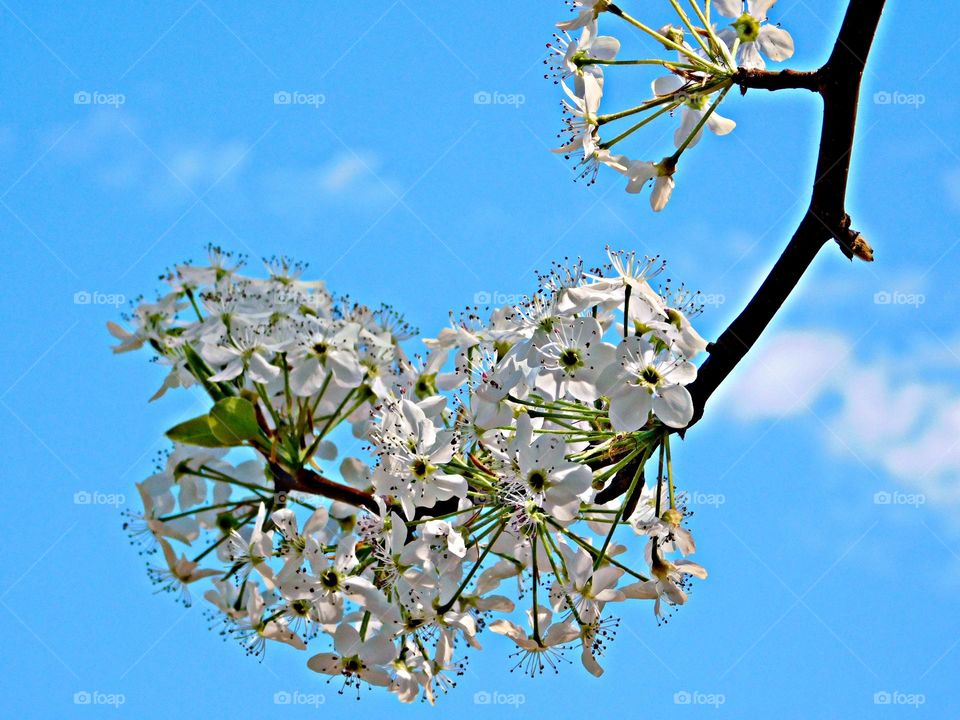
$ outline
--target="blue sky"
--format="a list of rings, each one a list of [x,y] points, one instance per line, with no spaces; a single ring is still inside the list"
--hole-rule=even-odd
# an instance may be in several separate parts
[[[104,324],[117,317],[116,296],[152,295],[158,274],[213,242],[257,258],[282,252],[310,262],[312,274],[365,302],[391,302],[428,335],[479,294],[514,295],[530,290],[535,270],[567,255],[599,263],[606,244],[667,257],[671,275],[714,298],[698,325],[712,337],[734,316],[788,239],[807,202],[819,125],[818,100],[805,94],[752,92],[723,104],[738,129],[727,138],[708,137],[683,159],[672,204],[657,216],[611,172],[587,189],[549,149],[559,126],[559,93],[542,75],[546,43],[564,5],[370,0],[364,3],[99,2],[93,5],[1,0],[0,30],[6,61],[0,84],[0,233],[3,237],[0,410],[8,519],[0,583],[5,705],[15,715],[132,717],[271,712],[278,691],[336,712],[492,716],[516,713],[638,713],[745,718],[770,709],[782,717],[825,718],[873,713],[944,717],[958,706],[960,561],[960,335],[956,322],[960,195],[960,151],[950,67],[960,59],[959,10],[947,4],[890,3],[867,71],[848,210],[876,249],[877,263],[852,265],[828,247],[755,351],[710,404],[707,417],[676,452],[680,483],[693,493],[699,559],[712,573],[667,626],[658,628],[648,606],[628,608],[600,681],[570,665],[560,676],[531,680],[508,673],[507,644],[489,636],[459,687],[434,711],[373,692],[360,703],[340,697],[305,667],[303,655],[273,647],[261,665],[207,631],[199,603],[189,612],[152,593],[140,558],[127,544],[115,503],[150,471],[165,428],[192,412],[195,398],[174,396],[146,405],[163,374],[142,356],[112,357]],[[814,68],[828,53],[845,4],[781,0],[771,13],[797,40],[792,67]],[[608,79],[611,109],[643,96],[652,75],[631,68]],[[628,150],[653,159],[668,153],[671,121],[637,137]],[[608,17],[603,29],[624,38],[624,53],[651,47]],[[623,6],[655,25],[668,15],[628,1]],[[122,694],[123,706],[75,704],[76,692],[103,702]],[[478,703],[521,694],[523,706]],[[282,710],[307,717],[318,708],[300,703]],[[276,93],[298,93],[290,104],[275,104]]]

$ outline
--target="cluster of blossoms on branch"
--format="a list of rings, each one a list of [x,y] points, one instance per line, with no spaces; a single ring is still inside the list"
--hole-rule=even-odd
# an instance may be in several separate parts
[[[555,35],[556,41],[548,45],[553,54],[551,77],[561,85],[565,94],[560,153],[576,162],[579,178],[594,182],[601,166],[612,168],[627,178],[626,192],[637,193],[652,182],[650,202],[654,212],[664,209],[676,184],[674,178],[681,155],[698,143],[705,127],[718,136],[732,132],[736,123],[716,112],[741,70],[764,70],[765,60],[782,61],[792,57],[795,48],[790,33],[768,21],[768,12],[777,0],[687,0],[691,10],[686,11],[679,0],[667,0],[676,18],[656,30],[630,15],[610,0],[571,0],[575,18],[556,24],[562,34]],[[605,86],[605,69],[613,66],[652,66],[667,72],[651,81],[652,97],[620,111],[600,112]],[[681,120],[674,133],[674,152],[660,160],[633,159],[612,149],[638,130],[664,115],[673,116],[679,111]],[[631,59],[617,58],[622,45],[615,37],[599,35],[599,18],[613,15],[654,40],[674,57]],[[614,123],[625,119],[632,124],[601,140]],[[723,16],[721,30],[712,14]]]
[[[165,275],[170,291],[154,303],[140,302],[122,327],[109,325],[123,352],[147,345],[170,371],[156,397],[171,388],[201,388],[212,404],[210,410],[167,431],[174,449],[138,487],[144,509],[127,514],[127,532],[147,557],[152,581],[190,603],[192,586],[203,580],[215,627],[257,656],[273,641],[311,652],[307,666],[348,688],[383,685],[403,701],[433,700],[457,682],[469,649],[479,649],[492,632],[510,639],[513,666],[535,675],[578,656],[589,673],[601,675],[600,660],[617,627],[616,606],[628,600],[649,601],[660,621],[687,600],[690,577],[706,577],[705,569],[688,558],[695,550],[683,494],[675,487],[669,437],[692,420],[693,406],[687,386],[697,375],[691,359],[707,346],[689,321],[700,309],[696,298],[667,281],[654,290],[663,262],[609,251],[609,266],[558,265],[539,279],[539,289],[517,306],[468,310],[426,343],[426,357],[407,355],[401,345],[413,332],[391,308],[372,309],[331,295],[322,283],[302,280],[303,267],[283,259],[268,261],[266,280],[241,275],[242,262],[213,248],[209,266],[178,265]]]

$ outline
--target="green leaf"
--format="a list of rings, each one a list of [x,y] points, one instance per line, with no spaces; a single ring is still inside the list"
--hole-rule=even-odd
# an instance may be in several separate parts
[[[174,426],[166,432],[166,436],[172,441],[189,445],[205,447],[224,447],[229,445],[214,434],[209,415],[202,415]]]
[[[213,433],[224,445],[239,445],[243,442],[253,440],[260,436],[260,429],[254,406],[250,401],[240,397],[230,397],[219,400],[210,412],[210,427]]]

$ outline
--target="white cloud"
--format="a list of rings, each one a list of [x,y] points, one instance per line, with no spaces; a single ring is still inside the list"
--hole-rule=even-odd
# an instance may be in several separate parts
[[[352,205],[381,205],[402,192],[392,189],[394,182],[382,178],[379,174],[379,158],[369,153],[361,154],[343,153],[320,165],[279,167],[268,173],[263,179],[262,186],[263,193],[270,209],[278,214],[293,214],[309,218],[322,209],[325,203],[334,201],[340,204],[348,203]]]
[[[345,190],[361,176],[369,172],[368,168],[369,162],[353,155],[343,155],[324,166],[318,173],[321,187],[331,192],[337,192]]]
[[[62,135],[52,154],[68,164],[84,167],[97,180],[105,186],[118,191],[134,192],[159,207],[189,201],[196,195],[202,195],[215,185],[219,189],[229,188],[243,179],[249,148],[248,143],[235,139],[218,139],[182,141],[155,137],[142,127],[135,117],[121,116],[115,111],[95,112],[64,134],[62,128],[50,133],[53,142]]]
[[[942,176],[942,182],[944,191],[949,202],[953,209],[960,210],[960,167],[955,167],[945,171]]]
[[[729,409],[734,416],[742,419],[773,418],[800,412],[831,388],[834,372],[838,366],[844,364],[850,351],[850,343],[839,334],[828,332],[816,333],[800,331],[780,333],[760,349],[757,357],[748,359],[746,373],[740,375],[731,394],[736,399]]]
[[[761,420],[765,421],[812,412],[820,421],[815,425],[822,430],[827,447],[839,454],[851,454],[875,470],[885,471],[910,491],[923,493],[929,502],[960,505],[960,389],[944,370],[944,365],[956,370],[957,358],[936,353],[920,353],[905,343],[901,355],[862,360],[857,357],[851,340],[832,330],[807,330],[780,333],[757,349],[757,353],[736,376],[718,404],[718,410],[743,421]],[[930,375],[938,375],[940,379],[930,380]]]
[[[103,185],[119,192],[134,192],[158,207],[191,201],[195,195],[201,196],[215,185],[217,193],[233,193],[240,198],[257,198],[270,212],[300,216],[310,221],[330,203],[380,206],[400,193],[395,182],[380,175],[379,157],[367,152],[335,154],[312,164],[287,164],[263,161],[261,150],[240,139],[218,138],[155,138],[135,117],[104,111],[94,112],[64,135],[65,128],[55,128],[48,133],[50,145],[62,134],[62,141],[57,144],[54,156],[71,165],[84,167]]]
[[[171,158],[167,164],[172,172],[184,183],[198,192],[202,192],[212,184],[242,170],[242,166],[247,158],[249,149],[245,144],[238,141],[228,141],[221,144],[200,144],[176,147]]]

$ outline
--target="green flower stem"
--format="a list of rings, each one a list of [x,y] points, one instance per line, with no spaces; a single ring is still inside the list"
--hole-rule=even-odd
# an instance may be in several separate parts
[[[348,401],[356,391],[355,387],[343,399],[329,416],[326,416],[326,422],[317,437],[322,438],[333,424],[336,422],[338,416],[341,412]],[[325,393],[333,376],[331,372],[325,380],[321,390],[321,394]]]
[[[194,508],[186,511],[157,518],[158,522],[166,522],[172,520],[215,509],[227,507],[237,507],[250,504],[250,500],[242,500],[240,501],[223,503]]]
[[[722,101],[732,85],[732,81],[727,80],[727,83],[716,99],[702,116],[697,124],[689,135],[670,157],[674,164],[678,161],[680,156],[690,144],[695,136],[700,132],[707,121]]]
[[[533,412],[536,412],[538,416],[544,417],[550,419],[557,418],[576,421],[591,420],[596,418],[598,414],[596,410],[584,408],[578,412],[569,407],[555,408],[547,404],[543,404],[519,399],[508,395],[507,400],[521,405],[534,408]]]
[[[613,113],[596,116],[596,122],[598,126],[624,118],[659,106],[671,101],[671,96],[663,96],[646,101],[637,106]]]
[[[343,399],[316,436],[311,444],[304,453],[300,463],[304,464],[307,463],[316,451],[329,429],[334,424],[343,408],[356,391],[354,388]],[[332,374],[327,379],[327,383],[332,376]],[[324,386],[326,388],[326,381]]]
[[[199,308],[197,303],[192,289],[188,287],[184,288],[185,293],[188,298],[193,309],[198,318],[201,323],[205,320]]]
[[[559,581],[570,581],[569,571],[566,565],[564,557],[552,536],[547,528],[543,526],[539,526],[537,531],[541,534],[541,539],[545,541],[552,553],[556,554],[560,561],[560,569],[563,572],[558,571],[557,567],[552,558],[551,552],[548,551],[547,556],[554,574]]]
[[[679,67],[694,70],[699,69],[695,66],[684,63],[675,63],[660,59],[613,60],[605,60],[594,58],[586,58],[575,62],[578,67],[590,65],[598,65],[613,66],[622,65],[626,66],[635,65],[660,65],[668,68]]]
[[[485,481],[496,480],[497,476],[481,469],[472,464],[468,464],[456,457],[440,466],[445,470],[473,479],[481,478]]]
[[[270,495],[273,491],[271,488],[243,482],[230,477],[205,465],[201,465],[200,470],[210,474],[190,469],[179,470],[179,474],[185,474],[234,485],[250,490],[258,494],[262,492]]]
[[[668,112],[675,110],[681,103],[677,101],[663,107],[656,112],[635,124],[611,140],[601,143],[600,147],[604,149],[608,149],[655,119]],[[627,332],[627,325],[625,322],[625,336]]]
[[[617,14],[626,21],[652,37],[664,45],[675,50],[688,57],[692,63],[709,71],[713,74],[722,74],[726,72],[724,69],[711,62],[705,60],[689,49],[673,41],[627,14],[621,11]]]
[[[590,431],[578,429],[576,436],[581,439],[593,439],[610,437],[611,433],[607,431]],[[561,434],[567,437],[572,437],[570,430],[548,429],[539,428],[541,429],[534,429],[534,432],[540,434]],[[496,429],[512,429],[512,426],[504,426]]]
[[[279,431],[282,426],[282,420],[276,409],[271,401],[264,385],[260,383],[254,383],[255,390],[271,416],[274,422],[276,430]]]
[[[242,482],[204,465],[200,467],[211,474],[207,475],[195,471],[187,470],[180,471],[184,474],[189,474],[208,479],[215,480],[245,488],[254,492],[262,500],[266,499],[260,493],[265,493],[268,495],[272,495],[276,493],[276,489]],[[290,497],[291,501],[307,509],[316,510],[316,506]]]
[[[632,451],[626,456],[611,467],[601,472],[594,475],[595,480],[604,480],[616,474],[617,472],[643,452],[644,452],[645,448],[641,446]]]
[[[661,503],[663,479],[664,461],[664,445],[661,443],[659,451],[659,457],[656,494],[655,503],[655,514],[658,519],[661,514]]]
[[[286,610],[286,607],[282,607],[261,621],[262,626],[266,626],[270,622],[279,617],[283,615]]]
[[[549,420],[557,424],[570,430],[575,430],[579,429],[569,423],[571,422],[587,422],[591,419],[584,416],[579,416],[561,415],[554,413],[545,412],[532,409],[526,412],[532,418],[541,418]]]
[[[560,559],[565,574],[562,577],[554,561],[550,548],[545,548],[548,561],[554,574],[558,581],[563,580],[569,580],[564,562],[563,557],[546,528],[540,526],[538,532],[542,541],[546,541],[545,544],[550,546]],[[575,604],[569,594],[564,591],[564,598],[572,614],[578,625],[582,628],[586,625],[577,612]]]
[[[470,512],[477,512],[478,508],[474,506],[444,514],[427,517],[410,521],[405,521],[405,525],[412,527],[434,520],[440,520],[458,516]]]
[[[599,567],[606,553],[606,551],[619,524],[627,504],[630,501],[640,479],[643,475],[643,467],[647,458],[643,458],[639,464],[629,487],[624,496],[624,500],[615,516],[613,523],[596,558],[594,565],[595,570]]]
[[[707,55],[709,57],[713,60],[714,56],[708,47],[703,41],[696,27],[694,27],[686,13],[676,0],[669,0],[674,9],[677,13],[681,20]]]
[[[716,45],[717,49],[726,64],[726,57],[720,49],[724,43],[716,34],[710,21],[710,0],[706,0],[705,7],[705,12],[700,9],[697,0],[689,0],[689,3],[697,14],[710,38],[712,44]],[[730,67],[730,71],[735,71],[737,67]]]
[[[669,499],[670,509],[675,509],[675,497],[673,476],[672,469],[671,452],[670,448],[669,433],[664,438],[664,443],[666,459]]]
[[[437,611],[437,615],[442,615],[451,609],[453,605],[463,592],[485,559],[491,548],[505,528],[505,525],[501,525],[493,538],[484,549],[477,562],[467,575],[450,600],[443,604]]]
[[[532,549],[531,562],[532,560],[532,593],[533,609],[532,616],[533,622],[534,638],[540,647],[544,647],[542,639],[539,630],[538,594],[539,576],[537,561],[537,542],[538,536],[534,534],[531,541]]]
[[[575,409],[588,410],[594,410],[591,407],[581,402],[575,402],[559,399],[555,400],[549,402],[554,405],[567,406]]]
[[[468,547],[476,545],[494,529],[498,524],[501,524],[501,530],[506,526],[502,522],[503,518],[501,513],[497,511],[493,511],[479,519],[470,529],[474,536]]]
[[[627,339],[629,331],[629,316],[630,302],[632,291],[632,285],[626,283],[624,287],[625,288],[624,293],[625,297],[624,302],[624,308],[623,312],[624,320],[623,326],[624,328],[623,335],[624,339]]]
[[[594,557],[600,557],[599,551],[585,540],[560,525],[550,518],[548,521],[562,533]],[[649,578],[635,571],[611,557],[608,557],[604,559],[612,565],[620,568],[632,576],[646,582]]]
[[[208,554],[223,543],[230,537],[230,533],[223,533],[221,537],[194,558],[192,562],[197,563],[201,560]],[[253,510],[241,519],[238,527],[243,527],[253,519],[256,515],[256,510]]]
[[[289,379],[289,366],[286,357],[286,353],[279,353],[283,373],[284,385],[284,392],[287,408],[287,413],[292,421],[293,415],[293,402]]]

